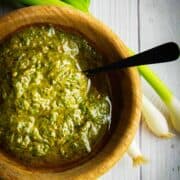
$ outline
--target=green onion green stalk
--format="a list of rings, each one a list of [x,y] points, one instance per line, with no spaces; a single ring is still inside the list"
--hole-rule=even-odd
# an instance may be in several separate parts
[[[142,66],[139,66],[138,69],[139,72],[142,76],[151,86],[156,92],[160,97],[163,102],[164,102],[168,109],[170,116],[171,121],[174,128],[177,132],[180,132],[180,102],[174,95],[168,87],[156,74],[151,68],[146,65]],[[130,49],[129,51],[132,56],[134,54]]]
[[[147,81],[153,88],[158,94],[162,100],[166,105],[169,111],[171,121],[173,126],[176,130],[176,131],[180,132],[180,102],[173,94],[170,90],[158,77],[148,66],[139,66],[138,69],[140,73]]]
[[[1,1],[7,4],[11,3],[11,4],[16,6],[17,7],[25,6],[38,5],[46,5],[63,6],[70,6],[78,9],[85,12],[88,12],[89,7],[90,3],[90,0],[5,0],[3,1],[3,0]]]
[[[166,105],[169,111],[171,121],[173,126],[176,130],[176,131],[180,132],[180,102],[173,94],[170,90],[158,77],[148,66],[139,66],[138,69],[140,73],[152,87],[155,90],[162,100]]]
[[[76,8],[81,10],[89,12],[87,11],[89,11],[90,1],[91,0],[61,0],[64,1],[66,3],[71,5]]]

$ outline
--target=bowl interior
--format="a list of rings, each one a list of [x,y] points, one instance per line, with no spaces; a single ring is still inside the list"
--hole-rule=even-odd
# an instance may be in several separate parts
[[[19,162],[10,157],[4,152],[0,151],[0,175],[7,177],[9,176],[21,178],[29,177],[31,178],[38,177],[44,179],[52,178],[57,179],[60,177],[65,178],[72,177],[82,179],[87,177],[91,177],[93,178],[102,174],[114,165],[123,155],[127,149],[137,129],[140,117],[141,95],[138,75],[135,69],[131,68],[109,73],[109,77],[112,94],[112,121],[110,133],[103,147],[99,151],[92,154],[89,160],[77,166],[73,166],[72,168],[65,171],[59,168],[40,169],[36,169],[25,166]],[[50,24],[58,26],[71,32],[80,34],[88,40],[92,46],[94,46],[98,51],[102,53],[106,60],[106,64],[128,56],[129,54],[128,50],[124,44],[113,34],[111,30],[98,21],[90,15],[86,15],[78,11],[67,8],[61,8],[45,6],[35,7],[25,8],[12,13],[0,19],[0,42],[19,29],[28,26],[38,24]]]

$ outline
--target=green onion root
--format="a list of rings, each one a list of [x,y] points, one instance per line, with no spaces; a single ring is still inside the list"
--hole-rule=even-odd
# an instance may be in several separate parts
[[[133,141],[129,147],[127,152],[130,157],[131,157],[133,163],[133,167],[134,165],[135,167],[141,165],[142,165],[148,162],[148,161],[142,154],[139,148],[139,147],[135,141],[134,139]]]

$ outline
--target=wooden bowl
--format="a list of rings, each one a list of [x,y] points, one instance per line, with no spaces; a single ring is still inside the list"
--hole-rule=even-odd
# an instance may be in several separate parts
[[[109,136],[108,140],[104,147],[90,159],[82,164],[62,172],[54,169],[42,169],[26,167],[6,154],[1,149],[0,154],[0,178],[11,179],[21,179],[19,180],[28,179],[54,179],[93,179],[108,171],[125,153],[135,134],[139,123],[141,111],[141,91],[138,73],[135,68],[127,68],[129,69],[120,70],[109,74],[112,91],[113,117],[115,117],[112,122],[111,136]],[[46,6],[37,6],[35,7],[30,7],[18,10],[0,18],[0,43],[8,36],[17,30],[25,26],[36,24],[47,24],[58,25],[71,31],[80,33],[106,57],[107,63],[112,62],[121,57],[124,58],[130,55],[127,47],[122,42],[109,28],[90,15],[70,8]]]

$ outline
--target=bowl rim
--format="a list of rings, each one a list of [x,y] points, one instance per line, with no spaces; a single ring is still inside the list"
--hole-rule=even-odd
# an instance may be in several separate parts
[[[43,179],[51,179],[49,178],[57,179],[61,178],[78,179],[93,179],[100,176],[106,172],[121,158],[128,148],[137,130],[139,124],[141,112],[141,92],[139,76],[136,68],[128,68],[126,71],[128,72],[131,83],[131,87],[135,89],[133,92],[133,102],[135,106],[131,113],[132,115],[127,128],[123,135],[123,140],[116,146],[120,147],[115,149],[110,148],[106,148],[103,152],[98,154],[93,158],[81,165],[63,172],[38,172],[24,168],[20,168],[17,163],[14,163],[0,152],[0,175],[7,177],[14,177],[22,179],[26,179],[27,177],[30,179],[36,178]],[[76,27],[76,31],[77,30],[83,33],[83,31],[87,31],[90,33],[90,37],[96,34],[100,35],[101,33],[106,39],[105,40],[113,42],[111,49],[116,49],[123,58],[127,57],[131,55],[129,50],[119,38],[113,33],[109,27],[108,27],[91,15],[87,13],[87,14],[73,8],[66,7],[44,6],[34,6],[16,10],[0,18],[0,42],[8,35],[14,32],[19,28],[24,26],[38,23],[42,23],[64,25],[68,27]],[[106,54],[112,58],[117,57],[112,52],[111,54]],[[77,23],[81,24],[81,27],[77,27]],[[57,17],[59,19],[57,22]]]

